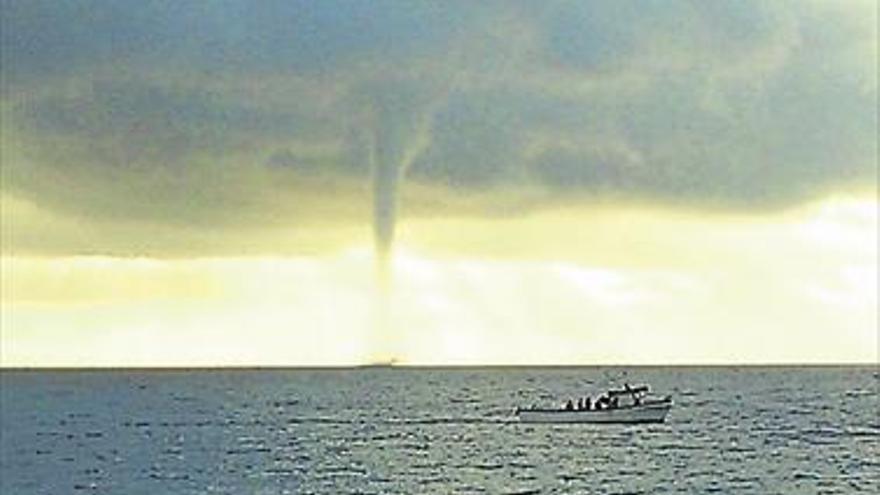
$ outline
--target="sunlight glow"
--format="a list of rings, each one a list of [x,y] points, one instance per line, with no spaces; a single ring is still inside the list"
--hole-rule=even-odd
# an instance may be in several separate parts
[[[555,217],[554,223],[521,226],[541,235],[524,239],[533,255],[491,259],[476,252],[457,254],[400,246],[395,253],[390,293],[380,298],[371,250],[361,246],[320,258],[217,258],[169,260],[96,257],[50,258],[2,257],[2,362],[3,366],[152,365],[350,365],[393,359],[400,364],[591,364],[606,363],[869,362],[877,360],[877,203],[869,201],[829,201],[807,209],[756,222],[645,213],[617,211],[642,228],[626,235],[617,250],[652,248],[655,256],[632,265],[596,262],[615,259],[615,254],[600,251],[614,246],[599,227],[607,221],[593,213]],[[473,231],[463,221],[455,243],[464,235],[498,234],[505,242],[505,225],[486,221]],[[575,252],[553,249],[584,230],[596,241]],[[414,222],[407,225],[409,241],[418,239],[421,226]]]

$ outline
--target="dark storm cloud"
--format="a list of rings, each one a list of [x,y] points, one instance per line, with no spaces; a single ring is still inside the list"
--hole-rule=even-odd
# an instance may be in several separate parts
[[[258,7],[246,0],[222,0],[214,2],[179,2],[163,0],[124,2],[109,0],[80,0],[69,2],[3,0],[3,63],[13,80],[29,79],[80,71],[85,67],[123,61],[140,69],[149,64],[190,68],[221,72],[317,72],[336,69],[368,56],[403,57],[428,55],[442,49],[458,29],[468,26],[468,14],[482,7],[459,4],[457,8],[444,2],[420,2],[336,0],[327,2],[276,0],[262,1]]]
[[[86,91],[74,97],[49,96],[33,104],[29,101],[14,107],[15,116],[29,135],[36,137],[35,147],[40,147],[54,136],[62,136],[86,143],[97,160],[112,165],[123,165],[134,162],[167,163],[193,153],[226,154],[253,147],[252,143],[279,141],[289,137],[314,138],[334,132],[334,124],[330,119],[291,107],[260,109],[249,107],[246,102],[226,101],[218,93],[195,88],[177,88],[134,81],[95,81]]]
[[[164,187],[171,208],[155,207],[157,222],[172,212],[177,221],[202,222],[209,211],[226,209],[232,217],[267,185],[289,189],[295,219],[324,215],[317,202],[296,200],[322,178],[362,184],[373,173],[378,236],[390,239],[402,179],[447,189],[449,201],[523,184],[588,197],[601,192],[627,198],[753,208],[791,204],[838,188],[874,182],[877,145],[876,7],[870,2],[617,1],[497,2],[306,1],[136,2],[89,1],[55,2],[2,0],[2,102],[5,190],[56,209],[93,215],[134,210],[149,219],[150,207],[127,208],[134,199],[109,186],[111,174],[130,189]],[[59,180],[87,191],[89,196],[62,193]],[[168,176],[186,177],[165,188]],[[256,202],[273,209],[276,202]]]

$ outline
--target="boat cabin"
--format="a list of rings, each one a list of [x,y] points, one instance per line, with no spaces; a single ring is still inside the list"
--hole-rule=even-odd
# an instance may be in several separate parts
[[[628,384],[624,384],[623,388],[619,389],[611,389],[597,397],[596,404],[600,409],[611,408],[616,408],[622,406],[640,406],[650,391],[648,385],[642,385],[633,387]]]

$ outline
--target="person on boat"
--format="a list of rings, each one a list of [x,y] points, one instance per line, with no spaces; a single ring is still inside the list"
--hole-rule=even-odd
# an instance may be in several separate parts
[[[579,398],[577,404],[577,410],[583,410],[584,406],[583,398]]]
[[[571,399],[568,399],[568,400],[565,406],[565,410],[570,411],[574,409],[573,403]]]
[[[584,409],[586,410],[590,410],[591,408],[591,398],[588,396],[587,395],[584,399]]]

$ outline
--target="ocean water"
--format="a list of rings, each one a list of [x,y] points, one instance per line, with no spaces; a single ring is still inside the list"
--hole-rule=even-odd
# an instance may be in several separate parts
[[[111,493],[115,494],[456,493],[720,493],[791,494],[880,493],[880,367],[663,367],[659,368],[493,368],[449,369],[249,370],[0,372],[0,494]],[[676,403],[664,425],[520,425],[511,413],[517,405],[552,404],[624,381],[649,383],[658,394],[672,394]]]

